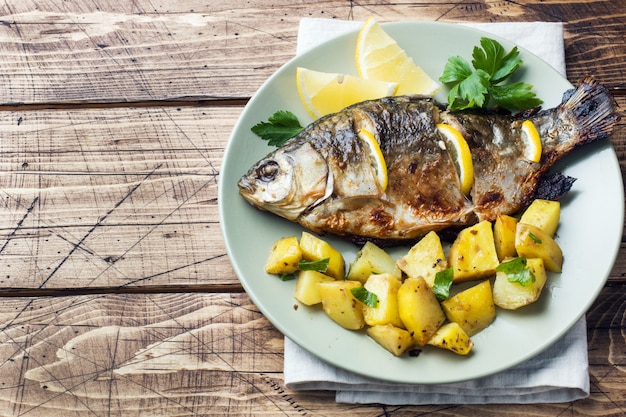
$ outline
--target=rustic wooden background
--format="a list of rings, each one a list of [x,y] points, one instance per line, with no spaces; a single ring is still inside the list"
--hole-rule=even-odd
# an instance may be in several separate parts
[[[626,107],[626,1],[415,1],[411,2],[327,1],[190,1],[160,0],[106,1],[4,0],[0,7],[0,416],[194,416],[199,415],[384,416],[621,416],[626,414],[626,297],[624,243],[605,289],[588,314],[591,397],[573,403],[518,406],[356,406],[335,404],[333,392],[291,392],[282,385],[283,338],[248,299],[232,270],[221,238],[217,208],[217,184],[224,147],[243,106],[265,79],[294,55],[299,19],[306,17],[364,20],[372,14],[380,21],[409,19],[477,22],[564,21],[567,75],[572,83],[589,72],[612,89],[622,110]],[[626,166],[626,129],[622,120],[612,139],[624,173]]]

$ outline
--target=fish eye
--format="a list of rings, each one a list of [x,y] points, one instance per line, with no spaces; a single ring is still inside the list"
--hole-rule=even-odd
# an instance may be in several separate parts
[[[265,163],[257,168],[256,173],[259,179],[264,182],[269,182],[275,179],[275,178],[279,172],[279,164],[275,161],[272,160]]]

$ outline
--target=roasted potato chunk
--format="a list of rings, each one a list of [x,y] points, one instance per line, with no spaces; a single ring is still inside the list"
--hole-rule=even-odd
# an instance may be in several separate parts
[[[520,222],[517,226],[516,233],[516,239],[515,244],[518,255],[528,258],[542,258],[546,269],[553,272],[561,272],[562,268],[563,258],[562,251],[560,247],[552,237],[538,227]]]
[[[407,278],[398,290],[398,304],[400,317],[405,326],[411,333],[416,343],[422,346],[426,344],[431,337],[437,330],[445,320],[445,316],[437,299],[433,292],[426,282],[422,277]]]
[[[452,244],[449,251],[449,264],[453,268],[454,282],[461,282],[483,278],[495,274],[495,269],[499,264],[498,256],[496,252],[492,227],[491,223],[487,221],[483,221],[470,227],[463,229]]]
[[[347,280],[356,280],[365,283],[371,274],[382,274],[387,273],[392,275],[398,280],[402,280],[402,272],[392,257],[388,253],[371,242],[367,242],[358,252],[355,259],[350,266],[347,276]]]
[[[355,298],[351,292],[352,288],[362,287],[361,283],[357,281],[342,281],[321,282],[317,284],[321,299],[323,310],[331,319],[343,327],[350,330],[357,330],[363,328],[365,324],[363,313],[362,304]]]
[[[397,327],[405,328],[399,316],[398,300],[397,296],[401,283],[396,277],[390,274],[375,275],[370,276],[364,286],[369,292],[376,294],[378,301],[376,307],[364,306],[364,318],[366,323],[371,326],[386,324],[391,324]]]
[[[471,337],[487,327],[493,322],[496,316],[496,311],[493,299],[490,281],[486,280],[480,283],[462,291],[442,302],[442,306],[446,316],[450,321],[458,323],[465,332]]]
[[[397,261],[397,265],[408,277],[413,278],[422,277],[432,289],[436,274],[448,267],[443,248],[439,237],[436,232],[429,232],[407,252],[408,253]]]
[[[449,350],[460,355],[465,355],[469,354],[475,344],[457,322],[450,322],[441,326],[428,342],[428,345],[430,345]]]
[[[300,241],[300,246],[303,258],[308,261],[314,261],[329,258],[328,270],[326,270],[326,274],[338,280],[344,279],[345,273],[345,262],[342,254],[335,249],[327,242],[307,232],[303,232]]]
[[[521,217],[519,222],[535,226],[542,230],[551,237],[554,237],[560,220],[560,203],[557,201],[553,201],[540,199],[536,199],[531,204],[524,212]]]
[[[296,236],[281,238],[275,242],[271,250],[268,258],[265,264],[265,271],[270,274],[276,274],[278,275],[294,273],[298,269],[298,265],[303,256]]]
[[[547,275],[544,266],[543,260],[539,258],[531,258],[526,260],[527,264],[526,266],[532,273],[535,278],[533,281],[523,285],[518,282],[510,282],[507,273],[503,272],[497,272],[493,287],[493,298],[495,305],[503,309],[514,310],[532,303],[538,299],[547,280]]]
[[[377,325],[367,328],[366,331],[367,335],[369,336],[380,345],[396,356],[400,356],[413,346],[415,343],[409,331],[389,324]]]
[[[513,257],[518,256],[515,247],[515,242],[517,219],[507,215],[498,215],[495,221],[493,228],[495,249],[499,260],[501,261],[509,257]]]
[[[311,306],[321,302],[321,296],[317,284],[321,282],[327,282],[334,281],[334,278],[313,270],[307,270],[299,272],[295,287],[294,296],[297,300],[306,305]]]

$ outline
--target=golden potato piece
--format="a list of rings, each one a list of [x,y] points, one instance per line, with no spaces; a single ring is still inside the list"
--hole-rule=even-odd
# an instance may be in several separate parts
[[[363,313],[362,304],[352,295],[351,290],[353,288],[362,287],[361,283],[357,281],[342,281],[321,282],[317,284],[321,299],[323,310],[329,317],[344,328],[352,330],[357,330],[363,328],[365,324]]]
[[[409,331],[389,324],[378,325],[367,328],[366,333],[369,336],[380,345],[396,356],[400,356],[413,346],[415,343]]]
[[[344,279],[345,273],[345,263],[342,254],[325,241],[307,232],[303,232],[300,241],[300,246],[303,258],[308,261],[314,261],[329,258],[328,268],[325,273],[330,276],[338,280]]]
[[[556,201],[536,199],[531,204],[524,212],[521,217],[519,222],[535,226],[542,230],[551,237],[554,237],[560,218],[560,203]]]
[[[321,302],[321,296],[317,284],[321,282],[325,282],[334,281],[334,278],[313,270],[307,270],[299,272],[295,287],[294,296],[297,300],[306,305],[311,306]]]
[[[410,249],[406,255],[397,260],[397,264],[404,273],[411,278],[416,278],[421,276],[432,289],[437,272],[445,270],[448,266],[440,239],[436,232],[430,232],[418,242]]]
[[[552,237],[538,227],[520,222],[517,226],[516,233],[516,239],[515,244],[518,255],[528,258],[542,258],[546,269],[553,272],[562,272],[563,255],[560,247]]]
[[[298,265],[303,256],[296,236],[281,238],[275,242],[271,250],[268,258],[265,264],[265,271],[270,274],[277,274],[277,275],[294,273],[298,269]]]
[[[462,291],[442,302],[442,306],[446,316],[450,321],[458,323],[463,330],[471,337],[487,327],[492,323],[496,316],[496,311],[493,299],[490,281],[486,280],[480,283]]]
[[[498,258],[501,261],[509,257],[516,257],[517,253],[515,247],[515,242],[517,219],[507,215],[498,215],[493,225],[494,241],[495,247]]]
[[[475,344],[457,322],[450,322],[441,326],[428,342],[428,345],[430,345],[449,350],[460,355],[465,355],[469,354]]]
[[[495,274],[495,269],[499,264],[498,256],[496,252],[492,227],[491,223],[487,221],[483,221],[461,231],[451,246],[449,252],[449,264],[453,269],[454,279],[454,283],[483,278]]]
[[[529,282],[527,285],[523,285],[518,282],[509,282],[508,275],[504,272],[497,272],[493,287],[493,298],[495,305],[503,309],[514,310],[532,303],[538,299],[547,280],[547,275],[544,266],[543,260],[539,258],[531,258],[527,260],[527,267],[533,274],[535,278],[534,282]]]
[[[391,274],[398,280],[402,280],[402,273],[393,258],[388,253],[371,242],[367,242],[358,252],[355,259],[350,266],[347,276],[347,280],[356,280],[365,283],[371,274],[382,274],[387,273]]]
[[[366,324],[372,326],[386,324],[391,324],[397,327],[405,328],[399,316],[398,301],[398,291],[401,285],[400,281],[390,274],[381,274],[379,275],[371,275],[364,286],[369,292],[376,294],[378,301],[376,307],[364,306],[364,317]]]
[[[398,304],[400,317],[405,326],[411,333],[416,343],[422,346],[426,344],[431,337],[437,330],[445,320],[445,316],[435,295],[426,282],[422,277],[406,279],[398,290]]]

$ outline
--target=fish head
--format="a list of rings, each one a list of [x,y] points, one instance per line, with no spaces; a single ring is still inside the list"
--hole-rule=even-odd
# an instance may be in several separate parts
[[[332,173],[328,166],[326,159],[308,142],[296,142],[287,145],[275,151],[255,164],[250,169],[238,182],[240,194],[252,205],[262,210],[268,211],[290,220],[295,221],[305,210],[325,199],[332,193],[333,185]]]

